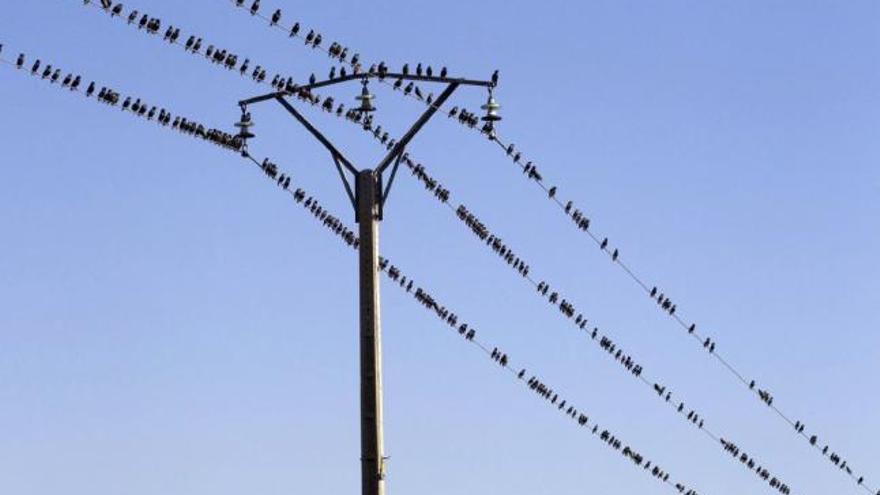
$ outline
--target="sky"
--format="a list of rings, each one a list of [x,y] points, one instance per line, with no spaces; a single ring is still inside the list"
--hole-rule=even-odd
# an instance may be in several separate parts
[[[774,404],[833,446],[876,488],[880,488],[879,364],[880,360],[880,220],[880,4],[872,1],[730,2],[665,1],[297,2],[266,0],[262,5],[359,51],[363,60],[448,66],[451,74],[482,79],[499,69],[500,133],[539,166],[544,177],[590,216],[595,235],[609,238],[629,267],[674,298],[680,315],[713,336],[725,357],[775,394]],[[201,495],[353,493],[359,488],[357,257],[241,158],[41,81],[5,64],[0,67],[2,159],[0,190],[0,492],[21,495]],[[666,494],[668,488],[593,439],[383,278],[382,286],[387,494]],[[721,433],[751,453],[801,495],[863,493],[703,351],[486,139],[438,116],[417,136],[408,151],[531,265],[532,277],[549,281]],[[478,337],[500,347],[596,420],[704,495],[776,493],[605,356],[407,174],[396,180],[381,226],[380,251],[480,331]],[[5,3],[0,21],[4,60],[25,54],[215,126],[229,129],[238,117],[237,101],[267,90],[73,0]],[[222,0],[131,0],[125,4],[248,57],[274,71],[323,78],[332,62]],[[255,156],[269,157],[351,227],[354,217],[326,151],[279,106],[253,106]],[[378,164],[383,151],[359,130],[308,107],[303,111],[361,169]],[[424,107],[375,86],[377,116],[395,136],[403,133]],[[486,100],[485,89],[461,88],[449,104],[476,108]],[[354,103],[355,83],[330,92],[340,101]]]

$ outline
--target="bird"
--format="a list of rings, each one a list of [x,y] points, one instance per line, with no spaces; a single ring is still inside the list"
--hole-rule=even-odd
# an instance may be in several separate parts
[[[276,9],[272,16],[270,25],[277,25],[281,19],[282,14],[280,9]]]
[[[332,67],[331,67],[328,78],[332,80],[333,79],[335,79],[336,73],[336,67],[334,66]]]
[[[111,17],[115,16],[119,16],[122,12],[123,8],[123,6],[120,2],[113,7],[113,8],[111,12]]]
[[[132,24],[136,21],[139,14],[138,10],[133,10],[129,15],[127,20],[128,24]]]
[[[91,97],[95,90],[95,83],[91,81],[87,89],[86,94],[87,97]]]
[[[288,36],[293,37],[297,36],[300,30],[300,26],[299,22],[296,22],[291,28],[290,35]]]
[[[604,250],[607,248],[608,244],[608,238],[604,238],[600,245],[600,249],[603,250]]]
[[[694,333],[696,326],[695,324],[691,324],[688,330],[690,334]]]
[[[492,85],[495,86],[497,85],[499,78],[499,71],[496,69],[493,73],[491,77]]]
[[[409,74],[409,66],[408,64],[404,64],[402,70],[402,74],[407,75]]]
[[[548,194],[550,198],[554,198],[557,191],[557,187],[555,186],[554,186],[549,189]]]
[[[448,71],[446,67],[444,65],[441,69],[440,73],[440,77],[442,78],[446,78],[448,73]]]
[[[313,85],[314,84],[316,83],[316,77],[314,73],[310,74],[309,83]]]
[[[431,66],[428,66],[426,69],[426,73],[427,77],[433,77],[433,70]]]
[[[614,249],[612,256],[612,260],[616,262],[619,256],[619,252],[618,249]]]
[[[251,16],[252,15],[256,15],[260,7],[260,0],[255,0],[252,5],[250,9]]]
[[[31,71],[32,74],[36,74],[38,72],[41,63],[39,59],[37,59],[32,66]]]
[[[21,69],[24,64],[25,60],[25,57],[23,53],[19,55],[17,59],[16,64],[17,69]]]
[[[417,66],[416,71],[416,75],[420,77],[423,75],[423,68],[421,63],[418,63]]]

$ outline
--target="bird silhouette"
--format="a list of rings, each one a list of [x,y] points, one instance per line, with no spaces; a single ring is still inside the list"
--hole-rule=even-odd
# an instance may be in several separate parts
[[[281,19],[282,15],[281,9],[277,9],[273,14],[272,16],[270,25],[274,26],[278,24]]]
[[[255,15],[258,13],[260,6],[260,0],[255,0],[252,5],[250,9],[250,11],[251,15]]]
[[[17,69],[21,69],[25,62],[25,55],[20,53],[17,59],[16,64]]]
[[[499,79],[499,71],[497,70],[495,70],[492,75],[491,77],[491,81],[493,86],[497,86]]]

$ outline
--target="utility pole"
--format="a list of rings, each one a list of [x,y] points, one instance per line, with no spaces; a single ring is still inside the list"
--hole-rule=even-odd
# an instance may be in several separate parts
[[[382,403],[381,340],[378,246],[379,222],[379,194],[378,179],[371,170],[363,170],[356,176],[357,219],[359,224],[360,320],[360,378],[362,495],[384,495],[383,407]]]
[[[242,112],[241,121],[235,125],[240,128],[239,138],[243,141],[243,153],[247,154],[247,140],[255,136],[248,130],[253,125],[247,107],[252,104],[270,100],[278,102],[330,152],[359,224],[360,388],[361,457],[362,495],[384,495],[385,461],[383,440],[382,369],[378,250],[379,224],[384,214],[384,206],[408,144],[460,85],[488,87],[489,93],[488,102],[481,107],[486,110],[484,130],[490,139],[494,139],[494,123],[501,119],[498,113],[499,106],[491,95],[495,82],[391,73],[381,68],[378,72],[358,73],[302,86],[295,86],[238,102]],[[310,97],[313,89],[355,80],[362,81],[363,87],[360,97],[360,107],[353,111],[366,130],[372,127],[373,97],[366,88],[370,79],[386,79],[398,81],[445,83],[446,88],[402,137],[392,145],[388,145],[388,153],[375,169],[357,170],[349,160],[288,101],[287,97],[295,95]],[[383,183],[383,173],[394,164],[387,184]],[[350,174],[355,183],[353,189],[346,173]]]

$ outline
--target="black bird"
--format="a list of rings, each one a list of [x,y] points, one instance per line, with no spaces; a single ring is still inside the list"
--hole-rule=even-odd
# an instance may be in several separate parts
[[[608,244],[608,238],[604,238],[600,246],[601,251],[602,250],[604,250],[607,248]]]
[[[441,68],[440,77],[442,78],[446,78],[448,73],[448,71],[446,67],[445,66]]]
[[[132,24],[136,21],[139,14],[138,10],[134,10],[129,14],[128,19],[128,24]]]
[[[290,33],[290,37],[296,37],[300,30],[300,26],[299,22],[296,22],[292,27]]]
[[[194,36],[190,36],[186,42],[185,45],[185,50],[189,51],[193,46],[195,42],[195,38]]]
[[[313,42],[313,46],[316,48],[321,44],[322,40],[322,36],[319,32],[315,37]]]
[[[260,7],[260,0],[255,0],[252,5],[250,9],[251,16],[252,15],[256,15]]]
[[[38,71],[40,67],[40,61],[39,59],[34,62],[34,63],[31,70],[32,74],[36,74]]]
[[[87,89],[86,94],[87,97],[91,97],[95,90],[95,83],[91,81]]]
[[[108,9],[111,7],[112,3],[112,1],[110,0],[101,0],[101,4],[102,8],[107,9]]]
[[[16,62],[16,67],[19,69],[21,69],[25,61],[25,57],[24,54],[20,54]]]
[[[44,79],[48,78],[51,75],[52,69],[51,63],[50,65],[47,65],[42,74],[42,78]]]
[[[310,84],[315,84],[316,82],[316,77],[313,72],[310,76],[309,81]]]
[[[422,64],[418,62],[416,70],[416,75],[420,77],[422,76],[423,72]]]
[[[652,298],[656,297],[658,290],[656,286],[654,287],[653,287],[650,293],[650,297]]]
[[[334,66],[335,67],[331,67],[329,74],[329,79],[335,79],[336,73],[336,67]]]
[[[415,93],[416,97],[420,100],[423,100],[424,98],[422,93],[419,87],[415,87]]]
[[[314,30],[310,30],[308,34],[306,35],[305,42],[307,45],[312,43],[313,39],[314,41],[315,35]]]
[[[111,12],[111,17],[113,16],[117,16],[121,14],[123,9],[123,5],[120,3],[114,6]]]
[[[198,53],[200,50],[202,42],[202,40],[201,38],[197,38],[195,43],[192,49],[193,53]]]
[[[242,7],[244,2],[244,0],[236,0],[235,3],[237,7]]]
[[[694,333],[696,327],[695,324],[691,324],[688,330],[690,334]]]
[[[63,88],[64,87],[68,87],[71,84],[72,80],[72,74],[67,74],[69,75],[66,75],[62,83]]]
[[[409,73],[409,68],[408,64],[404,64],[403,69],[402,67],[402,72],[404,75],[408,75]]]
[[[554,186],[550,188],[550,189],[548,192],[549,197],[552,198],[554,197],[557,191],[557,187]]]
[[[282,14],[280,9],[277,9],[273,14],[271,20],[271,25],[277,25],[281,19]]]
[[[405,95],[409,95],[412,91],[414,87],[414,84],[415,83],[411,82],[404,88],[404,93]]]
[[[242,64],[240,70],[240,74],[243,75],[245,74],[248,68],[249,64],[249,59],[245,59],[245,60]]]
[[[612,256],[612,260],[616,262],[619,256],[619,252],[618,249],[614,249]]]
[[[491,79],[493,86],[496,86],[498,82],[499,78],[499,71],[497,70],[495,70],[492,75]]]
[[[426,70],[426,74],[428,77],[432,77],[433,75],[433,69],[430,67],[432,66],[428,66]]]

